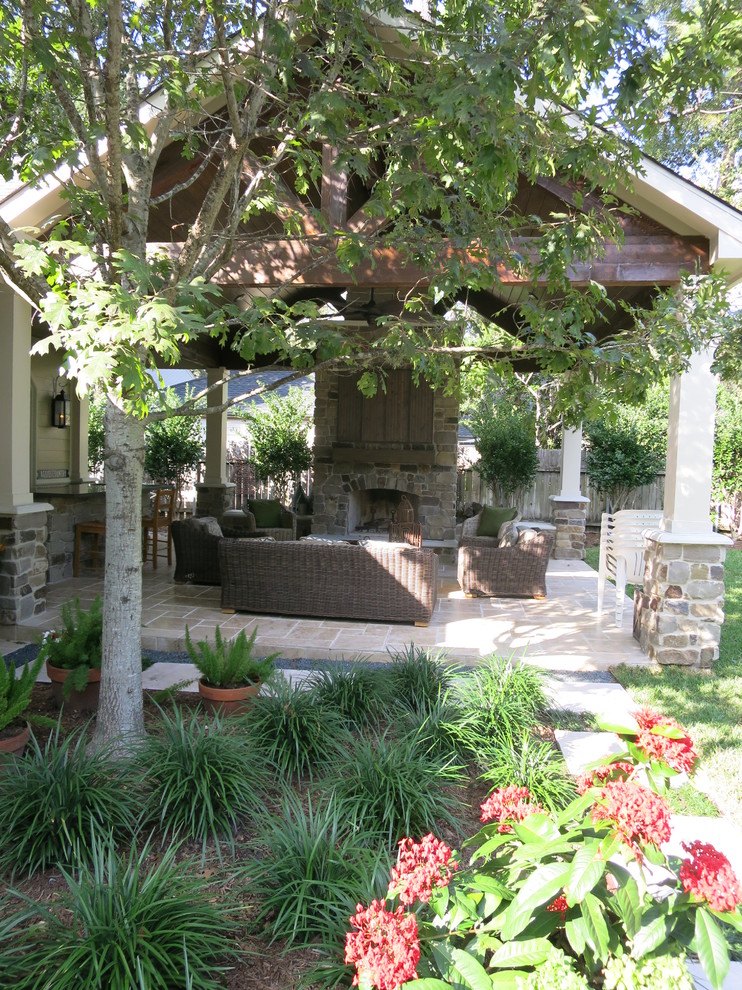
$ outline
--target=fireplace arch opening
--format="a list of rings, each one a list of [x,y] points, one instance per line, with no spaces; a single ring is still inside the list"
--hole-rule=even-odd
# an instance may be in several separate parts
[[[401,500],[404,495],[413,507],[414,521],[419,521],[419,496],[412,493],[395,489],[371,488],[351,492],[348,510],[348,533],[387,533],[389,524],[397,520]]]

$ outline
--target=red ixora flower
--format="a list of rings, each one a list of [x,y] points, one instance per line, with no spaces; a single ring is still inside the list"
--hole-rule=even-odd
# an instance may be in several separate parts
[[[609,780],[626,779],[635,769],[634,765],[625,761],[616,761],[616,762],[596,767],[578,776],[576,780],[576,786],[579,794],[583,796],[592,786],[599,786]]]
[[[661,714],[648,707],[643,707],[633,713],[640,730],[637,735],[636,744],[650,760],[666,762],[671,768],[679,772],[691,773],[698,758],[693,741],[686,733],[681,738],[670,738],[654,732],[655,728],[672,728],[684,733],[684,729],[672,718]]]
[[[429,902],[433,887],[446,887],[451,880],[452,870],[457,868],[458,863],[451,860],[452,851],[443,841],[436,839],[431,832],[416,843],[410,838],[404,838],[399,843],[398,863],[391,873],[391,880],[388,893],[392,894],[398,889],[400,902],[405,905],[412,905],[416,899],[424,903]]]
[[[592,810],[593,822],[606,821],[614,824],[618,833],[632,849],[639,860],[643,858],[642,850],[638,843],[659,845],[670,838],[670,810],[665,799],[644,787],[633,782],[620,780],[607,783],[601,790],[597,801]]]
[[[528,788],[511,785],[507,787],[495,789],[481,806],[481,822],[499,821],[498,832],[503,833],[513,832],[513,828],[508,822],[520,822],[530,815],[536,813],[545,813],[546,809],[536,802],[531,802]]]
[[[355,965],[356,971],[352,985],[358,985],[360,978],[366,976],[377,990],[395,990],[406,981],[416,978],[416,966],[420,957],[417,922],[414,914],[406,914],[401,905],[393,912],[387,911],[379,901],[375,900],[365,910],[361,904],[357,904],[357,913],[348,920],[356,930],[346,934],[345,963]]]
[[[684,890],[708,902],[713,909],[720,912],[733,911],[738,903],[742,902],[742,889],[728,859],[712,845],[697,840],[689,844],[683,843],[684,850],[691,854],[691,860],[684,859],[680,867],[679,876]]]
[[[561,919],[564,920],[569,906],[565,895],[562,893],[555,898],[545,909],[549,912],[559,912],[561,915]]]

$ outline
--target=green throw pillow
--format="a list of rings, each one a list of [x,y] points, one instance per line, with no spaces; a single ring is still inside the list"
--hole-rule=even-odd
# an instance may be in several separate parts
[[[477,536],[497,537],[500,527],[503,522],[509,521],[515,518],[517,512],[516,508],[496,507],[489,507],[485,506],[482,510],[477,531]]]
[[[282,508],[280,503],[276,500],[248,500],[249,509],[255,517],[256,527],[260,529],[281,527],[281,518]]]

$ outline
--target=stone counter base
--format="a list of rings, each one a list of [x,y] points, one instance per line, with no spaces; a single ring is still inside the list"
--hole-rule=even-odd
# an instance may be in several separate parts
[[[668,542],[648,538],[645,556],[646,566],[643,588],[634,590],[634,635],[651,660],[664,665],[681,665],[707,669],[718,659],[721,630],[724,619],[724,562],[727,548],[717,543],[711,545]]]

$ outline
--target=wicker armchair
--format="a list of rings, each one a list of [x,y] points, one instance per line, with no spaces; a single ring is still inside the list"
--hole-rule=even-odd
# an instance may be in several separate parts
[[[471,537],[463,536],[458,551],[458,581],[465,594],[471,596],[546,598],[545,576],[549,558],[556,538],[552,532],[539,531],[533,538],[526,542],[509,547],[500,547],[495,539],[487,537]]]
[[[220,585],[221,581],[219,562],[218,548],[221,537],[210,532],[196,519],[188,519],[180,521],[174,521],[171,526],[172,537],[175,553],[175,570],[173,578],[176,583],[184,583],[191,582],[199,584]]]
[[[230,538],[257,537],[270,537],[278,541],[288,541],[297,539],[297,518],[294,512],[281,506],[280,511],[280,527],[257,527],[255,515],[249,508],[249,502],[245,502],[241,509],[229,510],[222,515],[221,524],[224,536]]]

